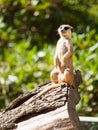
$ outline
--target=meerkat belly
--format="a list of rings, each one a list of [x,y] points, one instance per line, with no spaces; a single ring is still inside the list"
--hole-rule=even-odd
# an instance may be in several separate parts
[[[64,55],[68,50],[64,42],[60,44],[58,50],[58,57],[61,62],[62,58]]]
[[[70,60],[67,60],[63,63],[66,63],[62,65],[62,68],[66,69],[67,68],[71,68],[69,69],[73,70],[73,65],[72,58],[68,59]]]

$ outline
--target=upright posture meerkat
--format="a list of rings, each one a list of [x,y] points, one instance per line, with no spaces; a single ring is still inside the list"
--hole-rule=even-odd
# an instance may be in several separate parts
[[[42,91],[34,98],[33,97],[29,100],[28,102],[31,102],[33,98],[33,100],[34,100],[44,94],[48,91],[54,88],[56,88],[62,85],[67,84],[71,86],[73,85],[74,76],[73,73],[73,63],[72,59],[73,53],[73,47],[71,42],[72,32],[73,27],[69,25],[62,25],[58,28],[58,32],[60,36],[60,38],[57,43],[54,59],[54,68],[51,73],[50,75],[51,79],[51,80],[53,83],[52,85],[48,86]]]
[[[62,25],[58,28],[58,32],[60,36],[60,38],[57,43],[56,50],[54,58],[54,66],[55,66],[52,72],[51,71],[51,76],[50,74],[52,82],[55,83],[55,84],[64,82],[69,84],[71,87],[73,84],[73,63],[72,59],[73,53],[73,47],[71,41],[71,39],[72,31],[70,30],[74,29],[69,25]]]

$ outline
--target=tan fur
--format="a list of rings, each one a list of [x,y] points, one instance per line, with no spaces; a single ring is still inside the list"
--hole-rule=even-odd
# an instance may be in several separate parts
[[[73,47],[71,41],[71,31],[72,27],[69,25],[61,25],[58,30],[58,32],[60,36],[60,38],[57,43],[56,50],[54,58],[54,66],[55,66],[53,70],[50,75],[52,82],[56,83],[54,84],[64,82],[69,84],[71,87],[73,84],[74,77],[73,74],[73,63],[72,59],[73,53]],[[64,28],[66,29],[67,26],[70,29],[64,30]]]
[[[46,88],[41,92],[34,98],[32,97],[33,99],[34,100],[44,94],[50,90],[54,88],[56,88],[62,85],[67,83],[68,85],[72,86],[73,84],[74,77],[73,72],[73,63],[72,59],[73,53],[73,47],[71,41],[72,27],[69,25],[62,25],[58,28],[58,32],[60,36],[60,38],[57,43],[54,59],[54,68],[51,73],[51,75],[50,73],[51,81],[54,83],[50,86],[49,86]],[[32,99],[30,99],[30,103],[31,101]]]

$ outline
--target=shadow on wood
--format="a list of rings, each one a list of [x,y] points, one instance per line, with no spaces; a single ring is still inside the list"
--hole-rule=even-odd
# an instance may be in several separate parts
[[[51,90],[37,99],[27,105],[25,105],[25,102],[29,100],[31,97],[35,96],[46,87],[52,84],[51,82],[45,84],[38,87],[37,89],[33,90],[30,92],[20,96],[12,102],[4,112],[0,114],[0,130],[43,130],[81,130],[80,122],[75,108],[78,103],[80,99],[80,97],[78,91],[78,87],[82,82],[81,74],[79,70],[76,70],[74,73],[74,84],[73,88],[65,85],[62,86]]]

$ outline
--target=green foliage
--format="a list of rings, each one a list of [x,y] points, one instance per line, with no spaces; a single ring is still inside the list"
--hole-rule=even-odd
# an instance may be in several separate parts
[[[30,44],[29,40],[21,40],[20,43],[16,44],[15,47],[13,46],[4,50],[5,60],[0,63],[0,87],[1,85],[0,90],[2,96],[0,97],[1,99],[1,104],[0,102],[1,107],[5,107],[4,104],[7,105],[9,101],[13,99],[16,97],[21,93],[25,92],[32,89],[32,88],[37,87],[37,85],[46,81],[49,80],[49,74],[52,68],[53,68],[52,64],[52,59],[54,50],[52,48],[52,46],[45,44],[44,43],[43,49],[39,50],[38,50],[37,46],[35,46],[31,49],[29,49]],[[2,59],[2,55],[0,58]],[[53,51],[51,52],[52,49]]]
[[[97,130],[98,128],[98,123],[96,122],[82,122],[81,125],[83,130],[88,130],[86,129],[91,130]]]
[[[55,1],[41,0],[0,0],[0,109],[2,110],[8,105],[10,101],[14,99],[19,95],[25,92],[34,88],[39,84],[51,79],[50,78],[50,72],[53,67],[53,57],[55,49],[55,45],[58,38],[56,30],[60,24],[67,23],[74,26],[75,30],[73,34],[73,38],[72,40],[74,48],[74,65],[75,69],[80,69],[82,73],[83,79],[83,83],[80,87],[79,92],[80,90],[81,100],[78,106],[78,110],[81,115],[87,115],[98,116],[98,108],[97,110],[98,102],[98,94],[97,90],[98,78],[98,61],[97,63],[98,55],[98,34],[97,36],[98,30],[98,15],[97,11],[98,7],[98,2],[93,0],[89,0],[89,2],[84,0],[53,0]]]
[[[73,33],[73,39],[74,49],[75,55],[73,61],[74,59],[74,64],[75,68],[79,68],[81,70],[83,79],[83,83],[80,88],[80,93],[82,100],[81,100],[79,105],[78,106],[79,112],[80,110],[81,115],[84,115],[84,111],[85,109],[85,115],[89,115],[88,116],[92,115],[96,115],[95,112],[97,113],[97,108],[98,104],[97,102],[98,96],[97,92],[98,76],[97,69],[98,71],[98,65],[97,61],[98,57],[98,44],[97,40],[98,37],[95,31],[96,30],[91,30],[93,31],[88,31],[85,33],[77,35],[76,33]],[[77,46],[74,45],[77,43]]]

